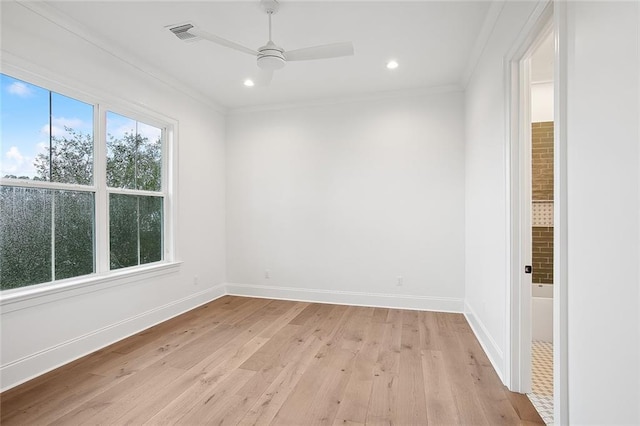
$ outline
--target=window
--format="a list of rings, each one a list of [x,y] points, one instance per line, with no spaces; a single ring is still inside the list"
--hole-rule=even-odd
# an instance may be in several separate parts
[[[161,192],[162,160],[162,130],[157,128],[111,112],[107,112],[106,122],[107,134],[107,160],[106,177],[109,194],[110,269],[115,269],[148,263],[162,260],[162,225],[163,197]]]
[[[165,241],[167,226],[167,141],[168,124],[107,110],[99,102],[83,102],[0,73],[0,89],[2,93],[0,143],[0,289],[5,290],[93,274],[107,274],[111,271],[166,260]]]

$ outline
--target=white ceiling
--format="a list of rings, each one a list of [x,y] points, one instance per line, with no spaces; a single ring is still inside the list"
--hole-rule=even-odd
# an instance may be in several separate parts
[[[353,41],[356,54],[352,57],[290,63],[275,73],[271,86],[248,88],[242,85],[243,80],[258,75],[254,57],[203,40],[191,43],[178,40],[165,26],[191,21],[209,32],[255,49],[267,42],[267,17],[257,1],[220,2],[216,1],[49,1],[46,6],[54,8],[55,16],[74,28],[82,28],[104,47],[126,58],[145,70],[177,80],[220,105],[230,109],[266,104],[299,102],[327,98],[360,96],[383,91],[438,87],[462,84],[481,46],[480,40],[490,7],[490,1],[430,1],[394,2],[291,1],[281,0],[279,12],[273,17],[273,40],[287,50],[334,42]],[[385,64],[391,57],[398,60],[400,67],[393,71],[386,69]]]

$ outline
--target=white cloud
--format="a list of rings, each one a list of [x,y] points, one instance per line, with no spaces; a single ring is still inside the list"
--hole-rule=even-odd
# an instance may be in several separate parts
[[[115,138],[118,139],[122,138],[126,134],[134,134],[135,132],[135,126],[134,126],[126,124],[116,127],[112,126],[113,127],[108,128],[108,133]]]
[[[147,137],[150,142],[154,142],[158,140],[161,135],[161,129],[153,126],[142,123],[138,123],[138,133],[144,137]]]
[[[51,125],[52,135],[58,137],[70,136],[70,133],[65,130],[65,126],[76,131],[81,130],[91,130],[89,124],[78,118],[53,117]],[[41,129],[41,133],[48,136],[50,129],[49,124],[44,124]]]
[[[29,97],[33,95],[33,91],[29,86],[22,82],[18,82],[16,81],[7,87],[7,91],[11,94],[21,97],[25,98]]]
[[[58,137],[69,136],[69,132],[66,132],[64,128],[62,127],[56,126],[54,125],[50,128],[48,124],[44,125],[41,129],[41,133],[48,136],[51,128],[51,132],[53,136]]]
[[[40,142],[36,144],[36,149],[38,152],[42,152],[47,153],[49,150],[49,144],[44,142]]]
[[[9,175],[34,177],[37,174],[33,163],[33,159],[24,155],[20,152],[19,148],[15,146],[11,146],[8,151],[4,153],[4,158],[1,164],[0,171],[0,176]]]
[[[5,157],[10,160],[14,160],[17,164],[22,164],[24,161],[24,157],[16,146],[11,146],[7,152],[6,151]]]
[[[161,129],[153,126],[138,122],[137,125],[137,133],[143,137],[147,137],[150,142],[155,142],[160,138],[161,134]],[[128,123],[118,127],[109,129],[109,134],[117,139],[124,137],[125,133],[132,134],[136,133],[135,125],[131,125],[134,123]]]
[[[54,126],[58,126],[62,127],[66,126],[74,129],[78,129],[88,127],[88,124],[82,120],[77,118],[53,117],[52,122]]]

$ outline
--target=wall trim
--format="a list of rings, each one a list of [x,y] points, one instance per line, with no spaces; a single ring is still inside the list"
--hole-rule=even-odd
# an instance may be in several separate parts
[[[378,101],[385,100],[408,98],[419,98],[436,94],[456,92],[463,92],[464,87],[457,85],[448,85],[395,90],[385,91],[381,91],[367,94],[329,98],[308,100],[303,100],[296,102],[269,104],[232,108],[228,109],[227,116],[250,113],[287,110],[300,108],[330,106],[335,105]]]
[[[496,25],[506,3],[506,0],[493,0],[486,15],[478,36],[469,57],[467,64],[460,81],[461,86],[466,88],[474,73],[487,45]]]
[[[14,361],[0,367],[0,393],[64,365],[144,330],[182,314],[221,297],[225,295],[224,285],[218,285],[196,293],[114,323]]]
[[[102,274],[94,274],[13,289],[3,291],[0,295],[0,306],[3,314],[19,310],[32,308],[36,306],[111,288],[160,277],[166,275],[178,273],[182,262],[164,262],[134,267]]]
[[[504,383],[504,374],[503,370],[504,362],[504,356],[503,352],[499,347],[475,312],[469,304],[465,301],[465,310],[464,315],[472,330],[490,361],[494,369],[502,382]]]
[[[399,309],[463,313],[464,301],[460,298],[438,297],[358,292],[329,290],[257,285],[233,283],[226,283],[226,293],[229,295],[311,302],[356,306],[378,307]]]
[[[554,420],[556,424],[570,424],[569,405],[569,371],[568,350],[569,334],[568,327],[569,321],[568,286],[568,176],[567,124],[569,48],[570,31],[568,21],[568,6],[565,2],[557,1],[554,5],[555,54],[554,59],[554,153],[555,158],[554,171],[554,289],[553,304],[554,328],[553,332],[554,346]],[[640,7],[638,16],[640,20]]]
[[[66,30],[90,44],[94,46],[133,68],[137,71],[143,73],[146,77],[160,82],[171,88],[177,92],[184,94],[195,100],[220,113],[225,114],[226,108],[175,78],[153,67],[142,61],[134,55],[120,48],[117,48],[101,37],[96,35],[88,28],[83,24],[67,16],[54,6],[40,2],[35,2],[22,0],[18,0],[17,3],[34,13],[41,16],[56,25]]]

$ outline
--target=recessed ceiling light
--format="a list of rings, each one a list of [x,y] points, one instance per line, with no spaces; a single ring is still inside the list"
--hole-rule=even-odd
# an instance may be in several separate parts
[[[399,66],[398,62],[394,60],[390,60],[387,64],[386,67],[389,69],[395,69]]]
[[[255,85],[253,81],[253,80],[250,79],[246,79],[243,84],[247,87],[253,87]]]

